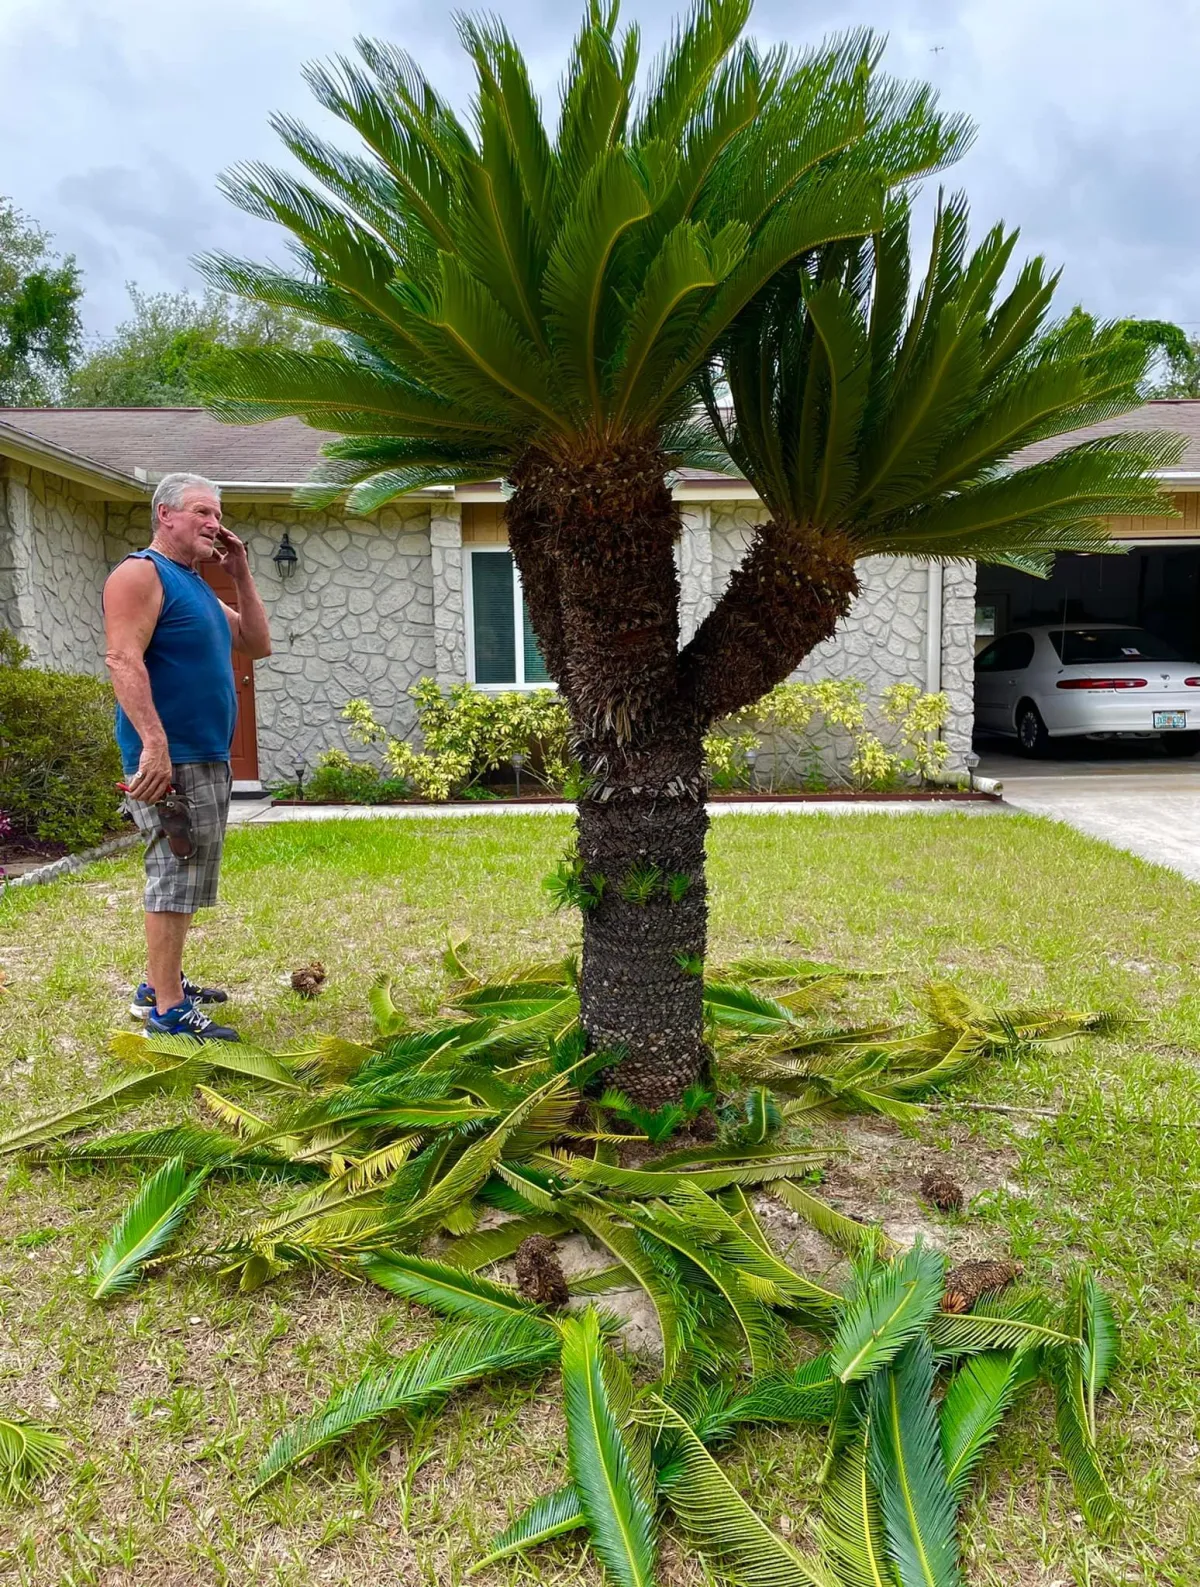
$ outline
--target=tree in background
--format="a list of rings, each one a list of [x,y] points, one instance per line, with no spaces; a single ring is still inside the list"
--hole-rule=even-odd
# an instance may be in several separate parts
[[[62,260],[51,250],[51,236],[20,212],[9,199],[0,198],[0,406],[41,405],[53,400],[78,353],[82,338],[78,304],[82,291],[80,274],[72,255]]]
[[[313,328],[291,312],[260,304],[252,304],[208,288],[199,299],[186,292],[146,293],[131,282],[128,286],[133,315],[93,347],[72,372],[63,392],[66,405],[85,407],[152,407],[197,405],[200,383],[220,382],[222,365],[232,349],[271,347],[295,349],[312,346]]]

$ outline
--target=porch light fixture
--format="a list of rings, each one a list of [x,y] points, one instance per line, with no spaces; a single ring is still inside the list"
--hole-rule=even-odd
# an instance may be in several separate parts
[[[272,558],[274,562],[280,577],[285,580],[291,577],[295,571],[299,560],[297,552],[290,542],[289,532],[284,531],[281,541]]]

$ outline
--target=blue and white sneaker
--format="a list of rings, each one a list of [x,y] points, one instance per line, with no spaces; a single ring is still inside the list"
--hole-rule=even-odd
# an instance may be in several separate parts
[[[182,980],[182,987],[185,998],[196,1004],[204,1005],[223,1004],[228,1000],[228,993],[222,989],[201,987],[184,976]],[[131,1016],[144,1021],[149,1012],[155,1008],[156,1001],[154,990],[148,983],[143,982],[139,984],[129,1009]]]
[[[147,1035],[167,1035],[192,1037],[199,1041],[219,1040],[229,1042],[241,1042],[240,1036],[233,1028],[219,1024],[199,1011],[190,999],[186,999],[160,1015],[154,1008],[147,1014],[146,1025]]]

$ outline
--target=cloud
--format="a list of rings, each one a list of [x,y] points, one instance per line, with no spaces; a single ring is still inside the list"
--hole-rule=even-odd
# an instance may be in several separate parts
[[[356,32],[386,36],[411,51],[440,88],[461,105],[470,84],[447,7],[428,0],[171,0],[5,0],[0,6],[0,187],[76,253],[85,273],[88,326],[103,331],[124,315],[127,278],[150,290],[200,286],[189,260],[210,246],[280,258],[281,234],[235,210],[215,189],[219,171],[238,160],[282,156],[267,119],[278,108],[328,129],[300,74],[304,61],[349,51]],[[1169,315],[1200,329],[1200,219],[1193,204],[1200,164],[1190,126],[1193,66],[1200,35],[1198,0],[978,0],[821,0],[799,10],[792,0],[758,0],[751,28],[763,41],[804,44],[853,21],[890,33],[886,63],[894,73],[933,80],[948,107],[970,112],[980,128],[975,147],[945,180],[968,191],[979,231],[998,218],[1022,227],[1022,246],[1064,265],[1063,296],[1105,314]],[[497,6],[529,55],[535,81],[550,105],[582,0],[502,0]],[[648,56],[686,0],[626,0],[624,15],[642,24]]]

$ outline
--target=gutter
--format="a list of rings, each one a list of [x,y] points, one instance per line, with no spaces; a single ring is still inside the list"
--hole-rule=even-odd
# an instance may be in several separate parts
[[[925,690],[929,695],[941,692],[942,682],[943,613],[943,564],[939,561],[931,561],[927,568],[927,616],[925,658]]]

